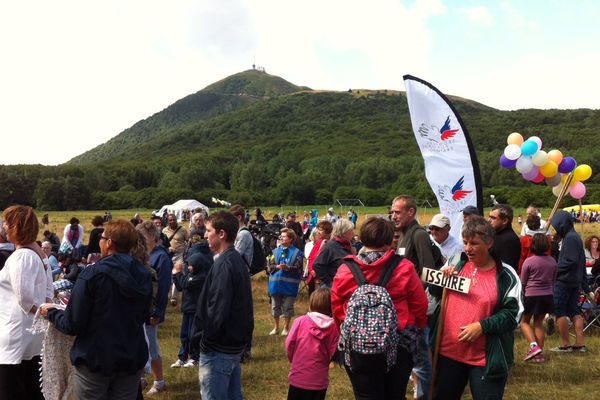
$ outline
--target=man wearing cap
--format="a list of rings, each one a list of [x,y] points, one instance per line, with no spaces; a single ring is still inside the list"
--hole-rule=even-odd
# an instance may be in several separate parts
[[[496,233],[492,250],[500,257],[502,261],[517,270],[521,249],[521,241],[512,228],[513,210],[509,205],[503,204],[498,204],[492,208],[489,214],[489,221]]]
[[[330,223],[335,224],[336,221],[337,223],[338,217],[336,213],[335,214],[334,208],[330,207],[327,212],[326,217],[326,221],[327,219]]]
[[[530,229],[526,221],[523,225],[519,236],[532,236],[536,233],[541,233],[548,234],[547,229],[547,222],[541,218],[541,214],[535,206],[531,205],[526,209],[527,216],[532,215],[537,215],[540,219],[540,227],[536,230]]]
[[[462,211],[463,215],[463,223],[465,223],[473,216],[481,215],[478,209],[474,206],[470,205],[465,207]]]
[[[434,215],[429,225],[430,235],[433,241],[438,245],[445,260],[447,260],[455,254],[463,251],[463,244],[457,239],[449,234],[451,227],[449,218],[441,213]]]

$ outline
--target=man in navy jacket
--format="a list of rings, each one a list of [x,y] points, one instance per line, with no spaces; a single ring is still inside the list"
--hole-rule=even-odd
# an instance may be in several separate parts
[[[555,315],[557,319],[557,325],[561,340],[561,345],[550,350],[556,352],[570,352],[574,351],[583,352],[587,351],[585,346],[583,333],[584,321],[579,311],[578,304],[581,288],[589,293],[589,289],[586,278],[584,246],[580,236],[575,232],[570,214],[563,210],[558,210],[550,222],[557,234],[562,240],[561,248],[557,262],[558,266],[554,294]],[[569,329],[567,316],[573,321],[575,333],[575,346],[569,346]]]
[[[240,255],[233,247],[239,225],[234,215],[223,210],[211,215],[206,222],[206,238],[215,260],[208,274],[199,298],[195,320],[195,333],[192,341],[198,343],[200,352],[199,363],[199,374],[201,391],[202,400],[242,399],[241,386],[241,356],[252,336],[253,328],[253,310],[250,278],[247,267]]]

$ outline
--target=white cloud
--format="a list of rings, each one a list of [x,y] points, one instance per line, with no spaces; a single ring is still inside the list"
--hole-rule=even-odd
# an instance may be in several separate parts
[[[17,145],[30,149],[3,155],[2,163],[34,163],[53,164],[63,162],[109,139],[136,122],[157,112],[179,99],[231,74],[250,68],[253,57],[270,72],[298,84],[316,88],[345,90],[350,87],[402,89],[402,74],[427,72],[431,42],[426,23],[428,18],[445,10],[440,0],[417,0],[410,8],[394,0],[381,0],[367,4],[357,0],[308,1],[299,3],[265,0],[226,0],[218,2],[117,0],[93,3],[70,0],[51,2],[39,0],[28,2],[7,2],[2,7],[3,22],[0,26],[0,36],[12,39],[4,42],[2,51],[3,72],[0,76],[0,105],[3,115],[0,125],[2,133],[19,139]]]
[[[595,76],[600,60],[600,56],[596,54],[583,54],[574,52],[557,58],[551,54],[533,53],[520,57],[508,58],[504,61],[481,69],[472,71],[467,75],[444,77],[444,88],[448,94],[453,94],[472,99],[492,107],[504,110],[512,110],[524,108],[561,109],[588,108],[600,108],[600,103],[597,94],[600,90],[600,81],[589,78]]]
[[[484,6],[475,6],[473,7],[460,8],[460,12],[465,15],[470,22],[478,26],[487,28],[491,27],[495,24],[495,20],[493,16],[488,9]]]
[[[377,0],[367,3],[361,0],[308,0],[301,2],[273,0],[229,0],[213,1],[175,0],[168,2],[157,0],[108,0],[100,2],[30,0],[26,2],[3,2],[0,6],[0,36],[5,39],[1,48],[2,68],[0,75],[0,132],[13,140],[13,151],[3,153],[2,163],[61,163],[109,139],[136,122],[161,110],[177,100],[227,76],[250,68],[253,58],[269,72],[297,84],[319,89],[346,90],[350,88],[403,89],[402,75],[408,73],[428,79],[445,92],[471,98],[498,108],[511,109],[522,107],[600,107],[593,95],[600,87],[592,78],[599,57],[580,51],[553,48],[551,54],[529,52],[525,57],[513,56],[509,49],[499,49],[493,62],[474,54],[468,65],[444,64],[442,69],[433,51],[434,45],[430,24],[447,10],[441,0],[418,0],[408,3],[397,0]],[[523,34],[534,31],[543,40],[543,27],[525,17],[525,9],[504,0],[496,14],[481,6],[464,9],[464,14],[476,24],[495,28],[481,30],[482,35],[504,25]],[[451,31],[443,38],[452,44]]]

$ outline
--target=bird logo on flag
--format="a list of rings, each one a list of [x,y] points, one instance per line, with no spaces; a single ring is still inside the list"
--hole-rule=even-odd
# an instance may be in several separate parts
[[[438,186],[438,192],[440,199],[447,202],[451,199],[456,202],[465,198],[468,194],[472,192],[472,190],[463,190],[464,180],[464,176],[462,176],[454,185],[451,189],[448,185]]]
[[[452,138],[455,136],[459,129],[451,129],[450,124],[450,116],[448,116],[444,124],[440,130],[441,140],[444,141],[448,139]]]
[[[444,124],[441,129],[434,125],[429,125],[425,123],[422,123],[418,130],[420,137],[431,142],[439,143],[440,138],[442,142],[443,142],[454,137],[460,129],[451,129],[450,122],[450,116],[447,117]]]

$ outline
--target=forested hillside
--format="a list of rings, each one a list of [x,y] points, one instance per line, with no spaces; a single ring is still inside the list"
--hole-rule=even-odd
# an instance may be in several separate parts
[[[247,71],[229,77],[179,101],[128,129],[106,143],[60,166],[1,166],[0,174],[0,208],[17,201],[46,209],[111,209],[135,207],[153,208],[188,196],[209,204],[212,196],[250,205],[307,204],[327,204],[338,198],[359,198],[369,205],[387,204],[397,193],[409,193],[434,203],[435,198],[424,178],[423,165],[411,128],[404,92],[356,90],[345,92],[320,92],[294,85],[280,78],[258,71]],[[544,142],[544,149],[557,148],[600,171],[595,155],[600,119],[600,110],[539,110],[499,111],[467,99],[451,98],[470,133],[476,148],[485,188],[484,199],[492,193],[499,199],[521,207],[533,202],[541,206],[551,205],[554,201],[549,187],[524,181],[517,172],[500,168],[498,160],[510,132],[518,131],[527,136],[537,134]],[[589,194],[584,201],[600,202],[599,179],[594,174],[587,185]]]

